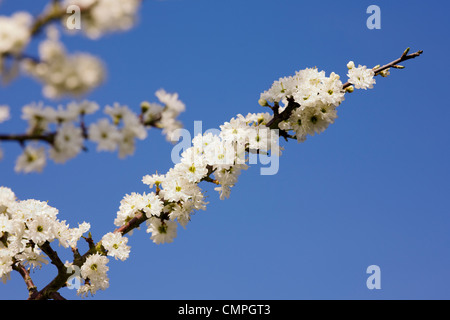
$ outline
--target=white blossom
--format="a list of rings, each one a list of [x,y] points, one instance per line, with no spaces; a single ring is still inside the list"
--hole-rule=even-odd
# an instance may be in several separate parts
[[[128,238],[124,237],[119,233],[113,233],[111,232],[104,235],[101,240],[102,245],[107,251],[108,255],[113,257],[122,261],[126,260],[129,256],[130,248],[131,247],[127,246]]]
[[[0,186],[0,214],[5,213],[6,213],[7,208],[13,204],[15,202],[16,198],[16,197],[13,191],[9,188]]]
[[[40,62],[26,60],[24,64],[24,70],[31,75],[44,83],[43,94],[49,98],[59,98],[66,95],[75,96],[80,96],[90,91],[100,85],[103,81],[105,72],[102,63],[98,58],[86,53],[76,53],[69,55],[63,45],[58,38],[57,32],[48,32],[49,38],[41,42],[39,46],[39,54]]]
[[[44,257],[42,254],[42,249],[41,251],[38,247],[30,248],[32,247],[27,247],[20,253],[15,256],[16,260],[22,264],[24,266],[29,266],[34,269],[37,268],[41,268],[43,263],[44,264],[48,264],[48,262]]]
[[[162,197],[166,200],[174,202],[185,201],[191,197],[195,192],[198,192],[198,187],[195,183],[190,183],[184,176],[180,175],[178,171],[172,169],[167,173],[165,181],[162,184],[162,189],[160,193]]]
[[[158,218],[152,218],[148,220],[148,224],[147,233],[152,233],[151,238],[155,244],[169,243],[173,242],[173,241],[177,234],[177,223],[173,221],[166,220],[162,221]]]
[[[82,16],[83,22],[83,26],[82,30],[89,38],[96,39],[107,33],[117,31],[125,31],[131,28],[134,24],[136,20],[136,15],[140,5],[141,0],[129,0],[125,1],[121,0],[65,0],[62,5],[65,7],[72,5],[76,5],[89,10],[85,10]]]
[[[107,105],[104,110],[104,113],[110,116],[114,123],[114,124],[119,125],[119,124],[127,115],[132,114],[132,112],[129,108],[129,107],[125,105],[121,105],[120,103],[116,102],[111,105],[113,106]]]
[[[96,123],[90,124],[88,136],[90,140],[97,143],[97,151],[113,151],[118,148],[118,144],[121,138],[121,135],[117,127],[109,122],[108,119],[101,119]]]
[[[90,228],[91,227],[89,223],[85,222],[79,224],[77,228],[68,229],[65,237],[59,240],[64,240],[67,244],[68,247],[76,248],[77,243],[83,235],[84,234],[88,232]]]
[[[349,69],[348,73],[349,81],[356,89],[364,89],[364,90],[373,88],[373,86],[376,82],[374,78],[375,75],[373,70],[369,69],[365,66],[358,65],[357,69],[352,61],[347,65]]]
[[[84,138],[83,137],[82,129],[76,126],[72,123],[64,123],[58,130],[55,137],[53,146],[50,150],[50,157],[57,163],[64,163],[68,160],[74,157],[80,153],[83,147]]]
[[[1,105],[0,108],[0,123],[4,122],[10,119],[10,111],[9,106]]]
[[[207,163],[205,159],[202,155],[198,154],[195,149],[191,147],[183,152],[181,156],[182,156],[181,162],[174,167],[175,170],[179,172],[180,175],[185,177],[188,181],[192,183],[196,183],[206,176],[208,172]]]
[[[47,130],[50,123],[54,123],[56,120],[56,113],[54,109],[48,106],[45,106],[43,102],[34,102],[24,106],[22,109],[22,119],[28,121],[28,128],[27,133],[41,133]]]
[[[106,263],[110,262],[108,258],[97,253],[88,256],[85,262],[81,268],[81,276],[85,279],[90,281],[80,288],[77,292],[81,296],[85,295],[89,292],[93,295],[99,290],[106,290],[109,286],[109,279],[107,275],[109,268]]]
[[[80,115],[83,115],[92,114],[99,110],[99,106],[96,102],[92,101],[85,100],[79,103],[74,101],[69,103],[67,106],[68,109]]]
[[[30,26],[32,21],[32,17],[29,13],[25,12],[18,12],[9,17],[4,16],[0,16],[0,56],[4,53],[8,53],[19,54],[28,43],[30,39]]]
[[[178,93],[168,93],[163,89],[159,89],[155,94],[162,104],[168,109],[173,112],[177,114],[185,111],[185,104],[181,101],[179,100]]]
[[[46,158],[45,151],[44,147],[37,148],[31,145],[27,145],[24,150],[22,154],[17,158],[15,167],[15,171],[18,172],[28,173],[35,172],[42,172],[42,171],[46,164]]]
[[[0,239],[5,233],[9,233],[13,231],[13,226],[10,219],[9,218],[6,214],[2,213],[1,215],[0,213]]]
[[[37,245],[41,245],[47,241],[52,241],[55,237],[56,233],[54,232],[56,231],[53,224],[54,220],[44,215],[37,215],[30,220],[26,223],[27,229],[25,233],[25,237]]]
[[[142,210],[147,207],[147,205],[151,204],[150,199],[144,195],[139,194],[134,192],[126,196],[121,200],[119,209],[116,219],[114,220],[114,224],[119,227],[122,226],[132,219]],[[156,210],[157,205],[156,202],[151,210]],[[153,212],[156,214],[157,212]]]
[[[138,139],[142,140],[146,139],[147,135],[147,131],[137,115],[133,113],[126,113],[123,119],[123,123],[122,134],[125,135],[133,136]]]
[[[147,218],[151,217],[152,216],[160,216],[161,212],[163,208],[163,203],[159,196],[154,193],[145,194],[145,192],[142,196],[143,203],[139,206],[139,210],[141,210],[146,214]]]
[[[234,118],[220,126],[221,131],[220,136],[223,140],[229,141],[244,142],[247,136],[250,129],[246,122],[245,118],[241,115],[238,115],[238,117]]]
[[[153,188],[155,184],[158,188],[165,179],[165,175],[154,174],[152,175],[147,175],[143,177],[142,181],[144,184],[149,185],[150,188]]]
[[[2,280],[3,283],[7,283],[5,282],[10,279],[10,272],[12,271],[13,259],[13,253],[9,250],[6,248],[1,248],[0,253],[0,276]]]

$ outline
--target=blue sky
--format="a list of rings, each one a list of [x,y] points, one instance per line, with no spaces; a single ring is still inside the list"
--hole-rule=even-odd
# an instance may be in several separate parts
[[[93,297],[99,299],[450,299],[450,211],[448,201],[450,170],[447,82],[450,22],[447,16],[450,5],[442,1],[353,1],[235,0],[221,1],[199,0],[145,0],[138,23],[130,32],[110,35],[93,42],[80,35],[63,37],[70,51],[88,51],[103,58],[108,68],[107,82],[86,97],[104,105],[117,101],[136,108],[142,100],[155,100],[154,92],[160,88],[179,93],[188,108],[181,118],[187,129],[192,130],[194,121],[202,120],[204,129],[215,128],[239,113],[268,111],[258,105],[259,94],[280,77],[308,67],[339,73],[345,81],[347,61],[373,66],[395,60],[407,46],[425,53],[419,58],[405,63],[406,70],[393,70],[389,78],[378,78],[374,90],[354,92],[338,109],[339,119],[322,134],[311,138],[302,144],[281,142],[285,148],[277,175],[260,176],[258,164],[242,174],[229,199],[222,201],[209,185],[204,185],[210,203],[207,210],[196,213],[186,230],[179,228],[178,236],[173,244],[154,245],[143,227],[130,237],[131,256],[126,262],[110,262],[110,288]],[[16,144],[1,144],[6,156],[0,163],[0,185],[12,188],[20,199],[32,198],[46,201],[60,210],[59,217],[73,225],[85,221],[90,222],[94,241],[115,228],[113,222],[121,199],[127,193],[148,191],[141,181],[142,175],[167,171],[172,165],[170,155],[172,147],[158,130],[151,130],[148,139],[139,143],[135,156],[120,161],[115,154],[95,152],[93,148],[64,165],[49,164],[42,174],[25,175],[13,173],[14,162],[20,151]],[[29,102],[42,100],[54,105],[65,101],[43,100],[40,85],[31,79],[23,77],[0,89],[0,103],[12,106],[13,120],[0,125],[0,132],[23,132],[26,125],[20,118],[21,107]],[[26,285],[16,272],[6,285],[0,284],[0,299],[23,299],[27,297]],[[44,1],[4,1],[0,4],[0,15],[26,9],[38,14]],[[366,9],[371,3],[381,7],[382,30],[368,30]],[[368,290],[366,268],[377,264],[381,269],[381,290]],[[56,268],[50,265],[31,275],[40,289],[56,275]],[[60,293],[67,298],[77,298],[74,291],[63,289]],[[60,249],[63,259],[71,258]]]

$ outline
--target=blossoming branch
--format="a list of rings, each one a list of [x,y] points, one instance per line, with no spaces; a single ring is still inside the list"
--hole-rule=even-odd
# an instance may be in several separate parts
[[[28,128],[25,134],[0,134],[0,141],[11,141],[19,143],[23,147],[23,152],[17,159],[15,168],[16,172],[41,172],[46,164],[47,160],[46,150],[42,143],[49,146],[48,156],[56,163],[63,163],[79,154],[85,148],[84,144],[86,139],[97,144],[96,151],[108,151],[112,152],[118,150],[120,159],[134,153],[136,139],[144,140],[147,136],[147,130],[152,127],[161,128],[168,140],[174,131],[182,126],[177,119],[178,115],[185,110],[185,104],[178,99],[178,94],[167,93],[164,89],[159,89],[156,93],[160,103],[143,102],[140,107],[140,114],[133,112],[128,106],[115,103],[111,106],[107,105],[103,110],[109,117],[100,119],[90,124],[86,123],[86,116],[94,113],[99,109],[99,105],[93,101],[72,102],[64,106],[60,105],[56,108],[47,106],[42,103],[32,103],[23,107],[22,118],[28,122]],[[9,108],[5,106],[0,106],[0,122],[9,119]],[[0,148],[0,160],[3,153]]]
[[[118,229],[103,235],[97,243],[89,232],[90,224],[84,222],[73,228],[57,218],[58,210],[46,203],[36,200],[18,201],[12,189],[0,187],[0,275],[5,282],[13,271],[17,271],[23,278],[28,289],[30,299],[64,299],[59,292],[78,269],[77,279],[81,282],[77,293],[83,297],[109,287],[108,269],[109,256],[122,261],[129,257],[131,250],[127,238],[145,222],[147,232],[154,244],[171,243],[176,238],[178,225],[187,227],[194,212],[206,209],[205,195],[199,184],[206,182],[213,184],[221,199],[228,198],[243,169],[247,169],[249,155],[255,153],[279,153],[278,136],[303,142],[309,137],[322,132],[337,119],[337,107],[344,101],[345,95],[357,89],[371,89],[376,82],[375,76],[388,76],[391,68],[402,68],[399,63],[420,56],[421,51],[409,55],[408,48],[400,58],[382,67],[370,68],[348,62],[348,81],[344,85],[338,75],[332,72],[329,76],[315,68],[302,70],[274,82],[270,88],[262,93],[259,102],[261,106],[270,108],[273,112],[239,115],[220,126],[220,134],[198,134],[192,141],[192,146],[183,152],[181,161],[164,174],[151,174],[144,176],[142,182],[150,188],[147,192],[126,194],[121,202],[114,222]],[[48,263],[47,259],[58,268],[58,275],[46,286],[38,291],[31,278],[30,271]],[[74,261],[63,263],[51,245],[55,242],[72,251]],[[83,254],[79,252],[78,243],[82,238],[89,244],[89,250]]]

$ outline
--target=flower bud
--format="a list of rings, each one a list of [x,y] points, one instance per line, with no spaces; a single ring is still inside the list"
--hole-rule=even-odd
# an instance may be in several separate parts
[[[264,99],[260,98],[262,99],[259,99],[258,103],[262,106],[264,107],[268,106],[268,102]]]
[[[382,77],[388,77],[386,76],[390,75],[390,73],[389,68],[385,70],[384,70],[379,73]]]

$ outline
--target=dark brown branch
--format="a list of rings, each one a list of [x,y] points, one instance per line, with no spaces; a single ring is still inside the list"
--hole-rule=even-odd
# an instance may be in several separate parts
[[[65,298],[61,296],[58,292],[54,292],[50,294],[49,297],[54,300],[66,300]]]
[[[0,141],[11,142],[17,142],[23,146],[27,141],[40,141],[48,143],[48,144],[53,146],[57,132],[47,132],[49,133],[37,134],[0,134]],[[152,127],[160,129],[159,122],[161,119],[161,114],[156,117],[150,121],[145,122],[141,113],[139,117],[141,124],[146,127],[150,128]],[[80,122],[79,124],[82,131],[82,135],[85,140],[89,139],[88,133],[88,129],[85,122],[84,115],[80,115]]]
[[[66,270],[65,268],[66,272],[58,272],[57,276],[51,281],[48,285],[38,292],[36,292],[32,295],[30,296],[29,300],[47,300],[51,298],[52,298],[52,294],[56,292],[61,288],[64,286],[71,274],[67,272],[67,268]]]
[[[56,133],[54,132],[50,132],[52,133],[42,134],[10,134],[12,135],[6,134],[0,134],[0,141],[13,141],[18,142],[22,144],[27,141],[41,141],[46,142],[50,144],[53,144]]]
[[[127,234],[129,232],[134,229],[139,227],[142,223],[148,219],[145,214],[145,213],[141,211],[134,215],[136,216],[119,228],[114,231],[114,233],[120,233],[123,235]]]
[[[63,287],[70,276],[64,264],[60,259],[57,253],[51,247],[48,241],[38,247],[50,258],[52,264],[56,266],[58,270],[57,276],[44,288],[38,292],[37,291],[30,295],[30,300],[44,300],[58,298],[60,297],[53,295],[62,287]]]
[[[273,129],[279,129],[278,125],[283,121],[288,120],[293,111],[299,107],[300,107],[300,104],[296,103],[292,96],[287,98],[288,102],[288,105],[284,110],[283,112],[274,115],[274,116],[266,125],[268,128]]]
[[[71,275],[71,274],[60,260],[56,253],[51,249],[50,245],[47,241],[41,248],[51,259],[52,263],[56,265],[58,269],[58,274],[46,287],[30,296],[30,299],[35,300],[40,300],[55,299],[59,298],[58,290],[63,287]],[[138,212],[136,216],[123,226],[115,230],[115,233],[119,232],[123,235],[140,226],[147,218],[143,212]],[[77,249],[73,248],[72,250],[74,254],[74,265],[81,267],[89,255],[93,254],[97,249],[102,251],[101,242],[99,243],[90,245],[90,249],[81,257]]]
[[[50,259],[52,264],[53,264],[57,267],[58,271],[66,271],[66,269],[63,262],[60,259],[56,251],[54,251],[51,247],[50,243],[47,240],[45,243],[39,246],[39,247]]]
[[[19,61],[28,60],[32,61],[34,63],[39,63],[41,62],[37,57],[29,55],[30,54],[21,53],[17,54],[8,52],[0,55],[0,58],[10,58],[10,59]]]
[[[64,265],[60,270],[58,267],[58,273],[56,277],[45,287],[42,290],[34,292],[35,293],[30,296],[29,300],[46,300],[50,299],[59,300],[65,300],[58,292],[61,288],[65,286],[67,281],[72,275],[72,273],[68,271]],[[82,256],[79,255],[78,250],[75,249],[76,253],[74,251],[74,260],[73,264],[79,267],[81,267],[91,253],[90,250]]]
[[[37,292],[37,288],[34,284],[30,276],[29,272],[24,266],[19,263],[14,263],[16,264],[13,264],[12,268],[20,274],[24,280],[27,287],[29,293],[29,297],[30,297]]]

